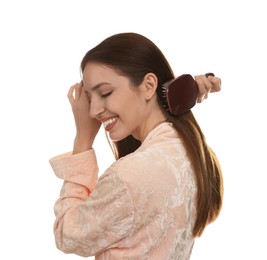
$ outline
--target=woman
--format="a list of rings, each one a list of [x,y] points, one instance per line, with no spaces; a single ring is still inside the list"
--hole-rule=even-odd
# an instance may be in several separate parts
[[[73,152],[54,157],[49,161],[56,175],[64,181],[60,196],[55,205],[56,220],[54,230],[57,247],[66,253],[73,253],[83,256],[96,256],[96,259],[151,259],[155,260],[178,259],[189,259],[196,235],[200,236],[207,225],[216,219],[219,214],[222,204],[223,185],[221,169],[216,156],[206,143],[205,138],[191,111],[175,116],[170,113],[166,99],[163,94],[163,85],[175,77],[162,52],[148,39],[140,35],[132,33],[124,33],[109,37],[87,53],[81,62],[82,82],[71,87],[68,94],[75,120],[77,132],[74,143]],[[93,148],[93,142],[102,123],[108,135],[116,160],[99,179],[96,157]],[[220,87],[220,79],[209,75],[207,79],[204,75],[195,77],[199,88],[199,102],[206,98],[209,91],[218,91]]]

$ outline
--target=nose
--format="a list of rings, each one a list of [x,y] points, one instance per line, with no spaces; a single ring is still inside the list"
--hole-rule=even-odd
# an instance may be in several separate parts
[[[99,117],[99,115],[101,115],[105,110],[103,103],[100,99],[94,98],[91,97],[90,108],[90,113],[89,111],[90,117],[95,118]]]

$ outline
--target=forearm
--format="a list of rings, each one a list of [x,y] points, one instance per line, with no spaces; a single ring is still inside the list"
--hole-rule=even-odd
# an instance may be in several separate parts
[[[98,167],[96,158],[95,153],[93,149],[74,155],[70,153],[63,154],[55,157],[49,160],[50,164],[53,169],[56,176],[61,179],[65,181],[74,183],[79,184],[88,188],[92,192],[95,188],[98,177]]]
[[[50,160],[50,163],[57,177],[64,180],[61,190],[59,199],[56,202],[54,208],[56,219],[54,226],[55,237],[57,246],[59,249],[65,252],[74,252],[83,255],[83,251],[79,253],[79,245],[76,245],[76,233],[72,230],[80,230],[80,222],[78,219],[81,211],[77,208],[83,208],[81,205],[87,201],[90,195],[94,191],[98,178],[98,169],[95,154],[93,150],[90,150],[85,152],[74,155],[70,153],[65,154],[55,157]],[[68,243],[72,240],[71,244]]]
[[[54,225],[54,229],[55,241],[58,249],[66,253],[72,253],[77,254],[81,256],[90,256],[94,255],[95,251],[95,247],[88,248],[85,250],[82,249],[81,244],[81,239],[84,222],[88,222],[90,225],[90,219],[83,221],[86,215],[84,211],[83,214],[80,209],[84,208],[86,199],[87,201],[90,194],[89,189],[84,186],[69,182],[65,181],[62,187],[60,197],[55,204],[54,210],[56,218]]]
[[[131,197],[126,184],[113,173],[107,173],[99,179],[97,187],[91,195],[89,188],[82,185],[66,181],[63,184],[60,196],[55,205],[56,220],[54,225],[54,229],[56,244],[59,249],[66,253],[72,253],[86,257],[94,255],[110,247],[116,247],[116,242],[127,236],[132,228],[134,217],[134,209]]]

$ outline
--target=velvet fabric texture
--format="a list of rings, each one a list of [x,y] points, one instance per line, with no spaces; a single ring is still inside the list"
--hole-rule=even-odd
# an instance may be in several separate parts
[[[95,152],[91,150],[75,155],[68,153],[52,158],[50,163],[57,177],[64,180],[59,199],[55,202],[55,212],[56,218],[54,229],[56,244],[59,249],[66,253],[73,253],[85,257],[94,255],[96,260],[144,259],[159,260],[189,260],[194,242],[192,231],[194,226],[196,213],[195,202],[197,189],[193,169],[184,147],[171,123],[165,122],[153,129],[148,135],[138,150],[116,161],[98,178],[98,167]]]

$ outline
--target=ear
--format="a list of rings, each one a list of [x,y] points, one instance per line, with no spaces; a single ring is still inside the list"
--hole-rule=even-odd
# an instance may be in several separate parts
[[[157,76],[153,73],[149,73],[145,75],[142,85],[142,88],[144,92],[144,94],[146,101],[150,101],[154,95],[156,91],[158,83],[158,81]]]

